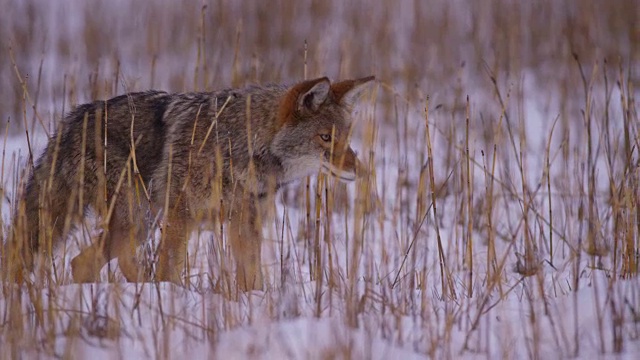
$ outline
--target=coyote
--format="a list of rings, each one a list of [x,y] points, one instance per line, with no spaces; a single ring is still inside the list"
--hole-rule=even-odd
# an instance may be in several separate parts
[[[72,277],[75,282],[98,282],[100,269],[111,259],[118,258],[119,266],[127,281],[149,280],[150,274],[142,274],[136,259],[136,249],[149,232],[149,214],[158,214],[162,228],[154,280],[181,283],[181,274],[185,264],[186,244],[192,230],[203,223],[226,223],[227,235],[236,263],[236,282],[242,290],[262,289],[261,253],[262,221],[266,207],[281,186],[321,170],[347,182],[367,172],[349,145],[351,111],[360,94],[375,78],[369,77],[332,83],[325,77],[298,83],[292,86],[271,85],[207,92],[172,94],[160,91],[137,92],[78,106],[68,114],[48,143],[27,181],[23,199],[16,208],[12,229],[3,254],[6,271],[14,281],[22,281],[25,271],[31,271],[37,254],[62,242],[91,207],[102,223],[103,234],[71,261]]]

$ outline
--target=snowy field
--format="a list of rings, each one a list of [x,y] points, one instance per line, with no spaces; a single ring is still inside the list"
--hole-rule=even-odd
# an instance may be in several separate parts
[[[371,175],[346,186],[320,175],[287,187],[277,197],[275,220],[264,227],[263,260],[266,290],[243,293],[232,286],[233,275],[221,271],[233,260],[224,238],[204,229],[189,242],[188,287],[164,283],[125,283],[115,260],[103,272],[103,282],[84,286],[71,283],[69,262],[98,230],[93,216],[55,252],[44,276],[33,275],[23,287],[3,282],[0,297],[0,359],[492,359],[637,358],[640,348],[640,172],[638,168],[640,53],[639,5],[633,1],[541,1],[534,5],[508,0],[403,1],[375,4],[365,1],[154,1],[0,1],[0,119],[2,124],[1,225],[7,235],[19,191],[28,171],[29,153],[40,154],[64,113],[77,104],[139,90],[197,91],[272,82],[288,83],[324,75],[336,80],[376,74],[377,82],[362,98],[355,112],[353,146],[371,169]]]

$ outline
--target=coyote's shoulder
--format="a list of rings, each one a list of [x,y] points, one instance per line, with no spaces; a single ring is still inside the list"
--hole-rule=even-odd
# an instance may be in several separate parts
[[[72,260],[73,279],[77,281],[95,281],[103,264],[116,256],[125,277],[131,281],[141,279],[131,246],[144,239],[149,226],[143,215],[150,212],[162,214],[163,231],[155,279],[179,282],[184,258],[184,245],[194,224],[214,219],[212,214],[222,214],[228,225],[229,238],[238,264],[237,277],[239,286],[246,289],[261,287],[260,252],[260,205],[283,184],[323,170],[345,180],[352,180],[365,170],[349,145],[352,108],[361,91],[374,77],[331,83],[326,77],[290,85],[253,86],[209,92],[175,93],[152,91],[131,93],[78,106],[68,114],[42,154],[27,182],[23,200],[17,208],[10,243],[21,257],[18,263],[32,263],[34,251],[49,248],[46,242],[63,240],[88,207],[97,208],[104,227],[103,237]]]

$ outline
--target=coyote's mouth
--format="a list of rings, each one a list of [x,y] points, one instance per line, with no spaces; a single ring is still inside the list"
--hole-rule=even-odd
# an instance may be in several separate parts
[[[332,175],[345,182],[351,182],[355,180],[356,176],[355,172],[351,172],[342,170],[329,163],[323,163],[322,168],[326,173],[330,173]]]

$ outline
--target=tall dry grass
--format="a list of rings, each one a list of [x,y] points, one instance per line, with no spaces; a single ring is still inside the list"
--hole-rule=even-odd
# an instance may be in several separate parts
[[[88,241],[89,224],[70,239],[68,251],[53,251],[53,264],[20,291],[4,283],[0,308],[0,359],[39,355],[73,357],[77,345],[136,338],[136,325],[153,329],[147,356],[163,358],[174,354],[176,327],[190,333],[182,345],[206,342],[214,351],[222,334],[253,323],[310,317],[336,318],[372,339],[381,338],[421,354],[441,358],[471,355],[541,358],[583,356],[637,350],[639,300],[638,271],[638,115],[636,101],[640,70],[640,31],[636,1],[406,1],[375,4],[366,1],[180,2],[1,1],[0,7],[6,10],[0,23],[0,102],[5,148],[20,138],[24,146],[19,153],[2,151],[3,230],[19,201],[17,196],[32,163],[64,113],[77,103],[153,87],[173,91],[209,90],[258,82],[289,82],[326,74],[335,79],[375,74],[380,81],[358,109],[354,138],[372,176],[349,188],[321,175],[284,190],[274,222],[264,227],[268,240],[264,247],[268,289],[256,299],[231,289],[227,270],[232,262],[220,234],[205,232],[192,242],[190,288],[196,298],[185,299],[161,284],[124,285],[114,263],[104,277],[116,283],[97,285],[84,292],[69,286],[68,256]],[[336,341],[324,357],[359,357],[359,353],[349,341]],[[584,308],[585,287],[596,305]],[[581,321],[588,314],[596,317],[587,329]],[[527,315],[519,318],[510,313],[514,308]],[[526,339],[511,342],[514,333]]]

